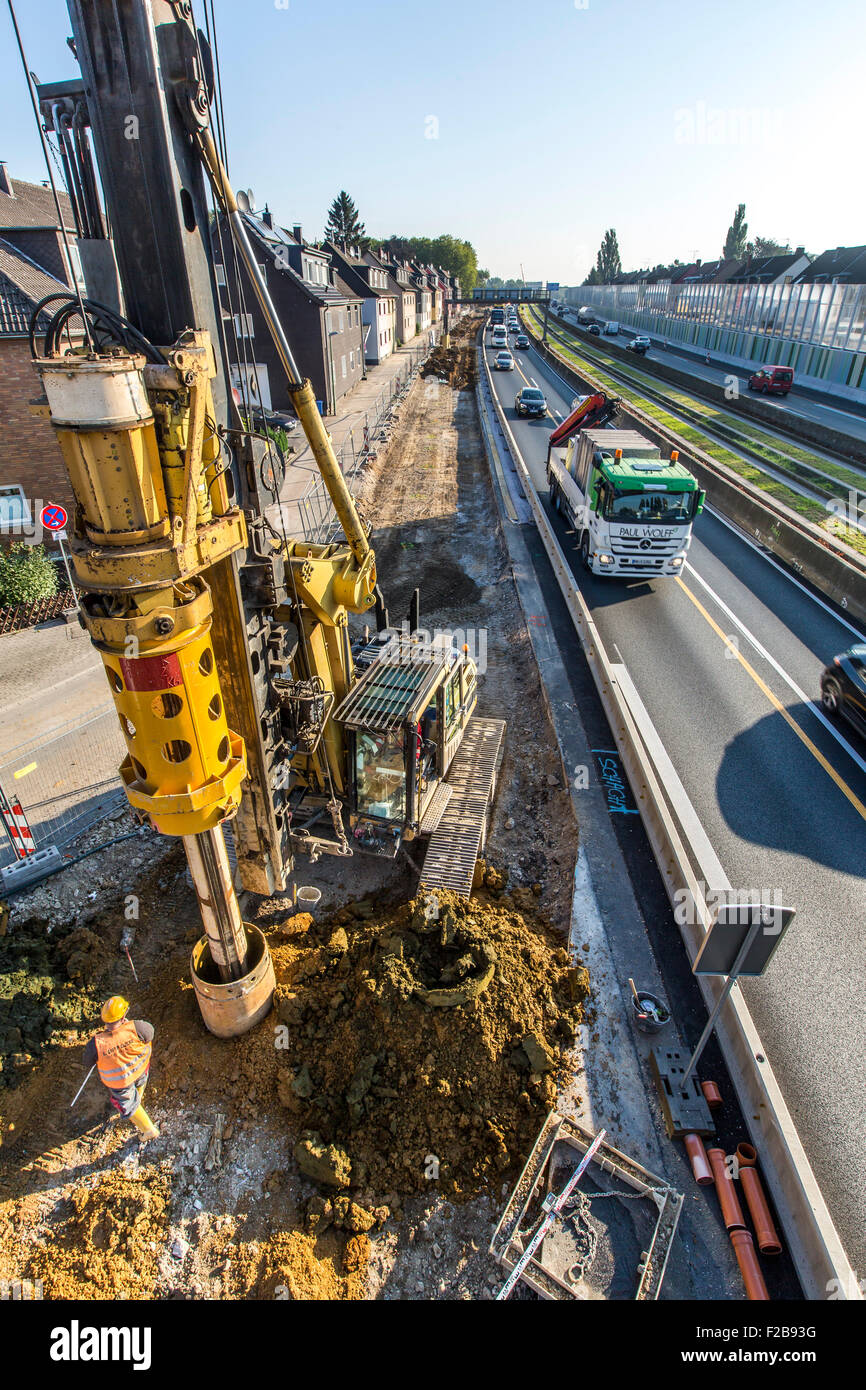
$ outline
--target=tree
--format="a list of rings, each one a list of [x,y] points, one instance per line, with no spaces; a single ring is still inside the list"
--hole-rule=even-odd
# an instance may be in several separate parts
[[[747,253],[747,241],[748,227],[745,216],[745,203],[740,203],[737,208],[731,225],[727,233],[721,257],[726,260],[730,259],[739,260],[743,259]]]
[[[54,596],[58,590],[57,571],[41,545],[30,546],[23,542],[17,542],[11,546],[7,553],[0,552],[0,604],[12,606],[26,604]]]
[[[746,254],[751,257],[764,258],[788,254],[792,251],[789,243],[784,244],[772,238],[756,237],[746,245]]]
[[[431,264],[458,278],[462,295],[470,295],[479,279],[476,251],[470,242],[447,234],[441,234],[435,238],[399,236],[395,234],[382,243],[383,249],[388,255],[416,260],[422,264]]]
[[[345,189],[341,191],[329,208],[325,234],[326,238],[336,243],[345,243],[348,249],[359,249],[364,241],[366,234],[365,225],[360,221],[356,205]]]
[[[600,284],[611,283],[622,270],[622,266],[616,231],[612,228],[605,231],[597,256],[596,265],[584,283],[589,284]]]

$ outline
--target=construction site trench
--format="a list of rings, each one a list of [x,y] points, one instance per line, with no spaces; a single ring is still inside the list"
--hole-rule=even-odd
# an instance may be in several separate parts
[[[488,1298],[501,1277],[486,1252],[498,1215],[546,1115],[566,1088],[574,1098],[582,1073],[580,1038],[592,1019],[592,959],[568,950],[577,831],[497,516],[474,398],[476,321],[469,319],[432,357],[403,404],[399,425],[360,485],[359,502],[369,518],[392,623],[398,622],[419,587],[425,629],[463,632],[480,666],[478,714],[507,721],[506,749],[485,852],[471,900],[422,896],[407,858],[298,861],[296,879],[323,893],[313,914],[295,912],[289,896],[248,900],[243,911],[266,934],[278,980],[274,1010],[251,1034],[226,1042],[205,1032],[189,978],[189,952],[201,929],[180,846],[148,832],[16,897],[0,951],[0,1281],[30,1281],[45,1298]],[[97,1028],[99,1002],[120,991],[156,1030],[147,1104],[161,1137],[143,1147],[124,1123],[111,1123],[103,1089],[95,1075],[70,1109],[83,1076],[82,1046]]]

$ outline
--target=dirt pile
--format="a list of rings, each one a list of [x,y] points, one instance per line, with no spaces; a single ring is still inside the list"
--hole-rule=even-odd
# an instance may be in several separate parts
[[[463,320],[450,335],[451,346],[447,348],[440,342],[420,369],[421,377],[435,376],[448,381],[454,390],[474,389],[478,379],[477,362],[475,348],[475,337],[481,321],[477,316]]]
[[[231,1273],[227,1279],[230,1297],[287,1300],[356,1300],[364,1297],[364,1284],[369,1255],[369,1239],[364,1235],[352,1235],[347,1242],[323,1241],[303,1232],[278,1232],[271,1240],[241,1245],[231,1263]]]
[[[94,1188],[74,1188],[68,1203],[69,1212],[52,1233],[44,1249],[33,1257],[29,1277],[41,1279],[45,1298],[78,1299],[152,1298],[158,1272],[158,1259],[167,1241],[169,1222],[170,1178],[157,1168],[147,1168],[134,1178],[115,1170],[105,1175]]]
[[[48,933],[45,923],[36,922],[0,937],[0,1085],[17,1085],[30,1062],[50,1044],[55,1033],[76,1028],[96,1014],[99,997],[99,985],[116,959],[100,937],[85,927]]]
[[[354,1187],[382,1195],[425,1191],[434,1180],[440,1193],[467,1198],[522,1161],[556,1094],[556,1078],[566,1070],[565,1053],[574,1038],[590,987],[585,969],[570,966],[568,954],[537,912],[535,897],[525,888],[505,894],[503,879],[491,874],[492,886],[468,902],[446,893],[387,906],[355,902],[306,932],[294,946],[276,947],[277,1016],[285,1026],[277,1093],[301,1132],[293,1152],[303,1172],[334,1191]]]

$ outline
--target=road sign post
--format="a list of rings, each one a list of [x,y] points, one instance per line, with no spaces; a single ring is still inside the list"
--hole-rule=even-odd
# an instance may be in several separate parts
[[[75,600],[76,607],[80,610],[80,606],[67,554],[63,542],[66,535],[66,527],[68,523],[68,514],[62,506],[50,503],[43,506],[40,516],[40,524],[51,533],[58,542],[68,579],[70,589]]]
[[[721,906],[694,962],[693,974],[727,975],[726,983],[714,1007],[682,1078],[682,1086],[685,1090],[713,1030],[721,1011],[740,975],[762,976],[794,915],[793,909],[773,905],[728,903]]]

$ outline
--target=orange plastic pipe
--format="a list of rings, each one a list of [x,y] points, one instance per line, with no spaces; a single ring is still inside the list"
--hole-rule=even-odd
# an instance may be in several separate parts
[[[753,1238],[750,1233],[744,1230],[731,1230],[730,1237],[734,1251],[745,1284],[748,1300],[753,1301],[770,1301],[768,1293],[754,1248]]]
[[[715,1183],[725,1226],[730,1231],[745,1229],[745,1221],[732,1179],[727,1168],[725,1152],[720,1148],[711,1148],[707,1152]]]
[[[742,1142],[737,1147],[736,1154],[739,1168],[748,1167],[755,1167],[757,1159],[757,1152],[753,1145],[746,1142]]]
[[[699,1135],[691,1133],[684,1136],[684,1144],[686,1152],[690,1160],[694,1178],[699,1185],[711,1185],[714,1180],[702,1139]]]
[[[739,1177],[753,1223],[759,1249],[764,1255],[777,1255],[781,1253],[782,1246],[773,1222],[758,1173],[753,1166],[740,1166]]]
[[[722,1096],[718,1087],[714,1081],[703,1081],[701,1084],[701,1089],[708,1105],[711,1110],[720,1108],[723,1104]]]

